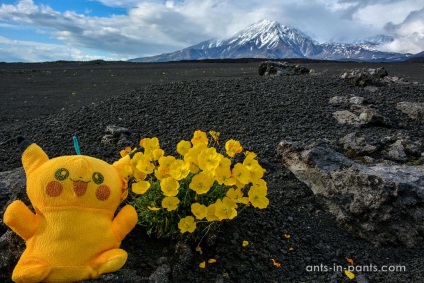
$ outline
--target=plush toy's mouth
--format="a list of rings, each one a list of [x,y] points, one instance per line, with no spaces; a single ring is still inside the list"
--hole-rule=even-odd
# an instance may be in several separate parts
[[[86,193],[88,185],[88,182],[80,181],[73,181],[73,189],[76,195],[78,196],[82,196]]]

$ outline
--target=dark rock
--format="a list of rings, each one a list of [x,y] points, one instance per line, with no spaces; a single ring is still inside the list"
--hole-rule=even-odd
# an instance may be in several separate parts
[[[377,147],[373,145],[368,144],[365,138],[362,136],[357,132],[353,132],[344,136],[343,138],[339,139],[339,143],[342,145],[345,150],[354,150],[357,154],[362,155],[370,154],[376,151]]]
[[[169,264],[167,263],[165,263],[161,265],[149,276],[149,282],[152,283],[165,283],[170,282],[169,277],[170,272],[171,274],[171,268]]]
[[[350,84],[355,86],[359,86],[363,87],[368,86],[382,86],[381,78],[382,78],[388,75],[386,68],[382,67],[375,69],[354,69],[344,72],[340,77]]]
[[[175,253],[177,256],[176,263],[173,265],[172,270],[172,277],[174,278],[180,278],[185,269],[192,259],[194,255],[189,245],[186,244],[181,242],[178,242],[175,247]]]
[[[342,111],[337,111],[331,114],[336,119],[339,124],[356,125],[356,126],[361,125],[361,122],[358,116],[351,112],[347,110],[340,110]]]
[[[145,278],[138,276],[136,271],[134,270],[122,269],[112,273],[104,274],[99,277],[98,279],[94,280],[89,280],[78,282],[81,283],[94,283],[109,282],[114,283],[116,282],[125,283],[146,282]]]
[[[317,198],[336,218],[338,223],[345,227],[351,232],[377,245],[394,244],[400,244],[410,247],[422,242],[424,233],[424,166],[406,166],[379,164],[372,166],[367,166],[354,162],[343,155],[324,145],[319,145],[306,150],[294,146],[289,142],[283,141],[279,144],[278,153],[282,158],[284,165],[288,167],[298,179],[309,186]]]
[[[131,133],[132,132],[128,129],[127,128],[114,125],[108,125],[106,128],[105,132],[114,136],[119,136],[123,134],[126,135],[130,135]]]
[[[387,157],[391,160],[400,162],[404,162],[408,160],[408,158],[406,154],[405,149],[403,145],[401,140],[399,140],[394,143],[390,145],[387,151]]]
[[[23,240],[12,231],[8,230],[7,232],[3,234],[0,238],[0,279],[2,275],[8,278],[11,278],[12,272],[14,267],[18,261],[22,253],[25,248],[25,244]]]
[[[417,120],[423,123],[424,123],[424,103],[406,102],[401,102],[397,103],[396,108],[406,114],[412,119]]]
[[[353,104],[351,107],[351,111],[345,110],[337,111],[332,114],[334,118],[339,122],[337,123],[358,126],[368,126],[387,127],[389,128],[393,126],[392,122],[389,118],[384,116],[380,114],[374,109],[373,109],[368,106],[359,105]]]
[[[259,67],[259,75],[262,76],[266,75],[269,76],[289,76],[300,75],[309,74],[310,70],[308,68],[298,65],[290,64],[286,62],[279,62],[268,61],[261,63]]]

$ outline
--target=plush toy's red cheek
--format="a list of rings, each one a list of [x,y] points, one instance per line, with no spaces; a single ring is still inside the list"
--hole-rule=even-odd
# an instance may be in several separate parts
[[[57,181],[52,181],[48,183],[46,187],[46,194],[51,197],[59,197],[63,190],[63,186]]]
[[[111,192],[110,188],[106,185],[100,185],[96,190],[96,196],[98,200],[103,201],[107,200],[109,197],[111,193]]]

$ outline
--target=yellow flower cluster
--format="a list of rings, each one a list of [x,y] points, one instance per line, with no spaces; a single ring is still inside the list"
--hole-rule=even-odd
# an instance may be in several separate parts
[[[240,206],[251,206],[261,209],[266,208],[269,203],[267,196],[267,185],[263,178],[265,170],[260,165],[254,152],[245,151],[243,156],[243,148],[238,140],[229,139],[222,149],[219,142],[219,132],[209,131],[209,138],[206,132],[196,130],[190,141],[182,140],[176,145],[176,152],[181,156],[177,158],[167,154],[161,149],[158,138],[145,138],[140,141],[140,145],[143,150],[127,148],[121,152],[121,156],[131,154],[131,165],[124,169],[123,174],[132,180],[132,190],[135,194],[135,199],[143,200],[136,206],[145,213],[156,213],[154,217],[145,218],[157,224],[159,216],[166,218],[165,225],[170,226],[172,219],[177,219],[180,233],[193,233],[199,223],[207,223],[236,218]],[[167,213],[157,214],[164,210],[171,213],[175,213],[176,217],[170,217]],[[237,163],[233,161],[238,154],[237,160],[244,160]],[[144,211],[140,203],[146,207]]]

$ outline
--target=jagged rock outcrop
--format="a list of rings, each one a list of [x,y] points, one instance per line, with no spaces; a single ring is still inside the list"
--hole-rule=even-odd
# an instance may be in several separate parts
[[[114,125],[108,125],[105,130],[106,134],[102,137],[101,142],[104,144],[111,145],[116,144],[121,147],[131,146],[134,144],[133,143],[130,138],[131,134],[132,134],[130,130],[124,127],[122,127]]]
[[[346,82],[355,86],[359,86],[363,87],[368,86],[379,86],[383,84],[382,79],[388,75],[387,70],[383,67],[379,68],[373,69],[365,69],[367,68],[359,69],[355,69],[349,70],[343,73],[340,77],[346,81]]]
[[[300,75],[309,74],[310,70],[307,68],[299,65],[291,64],[290,64],[286,62],[279,62],[267,61],[261,63],[258,71],[260,76],[265,76],[263,75],[272,76],[289,76]]]
[[[338,223],[354,234],[368,240],[376,245],[401,244],[410,247],[422,242],[424,234],[424,166],[414,166],[392,165],[385,163],[368,166],[354,162],[342,154],[332,149],[325,144],[316,144],[305,146],[283,140],[279,145],[277,150],[282,159],[284,165],[301,181],[310,187],[317,199],[335,216]]]

